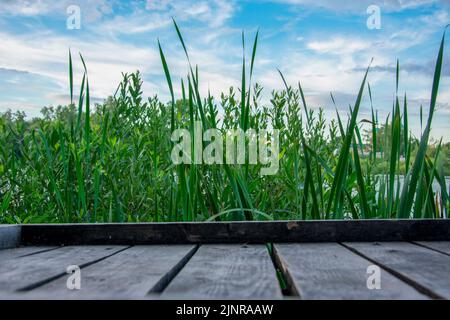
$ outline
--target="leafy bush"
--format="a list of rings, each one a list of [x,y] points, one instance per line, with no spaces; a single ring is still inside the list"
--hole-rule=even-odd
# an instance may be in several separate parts
[[[146,100],[142,97],[140,73],[125,74],[115,95],[93,109],[90,102],[88,74],[85,68],[78,102],[73,99],[72,60],[69,56],[69,74],[71,102],[68,106],[43,109],[43,117],[27,121],[22,113],[4,113],[0,118],[0,223],[74,222],[204,221],[209,220],[301,219],[439,218],[447,217],[449,202],[444,174],[449,163],[442,160],[443,151],[448,156],[448,144],[444,147],[439,143],[429,146],[429,134],[439,86],[444,44],[443,37],[436,65],[428,122],[420,139],[411,136],[408,129],[407,100],[396,97],[391,118],[380,125],[372,107],[372,118],[358,121],[358,113],[362,96],[367,87],[371,99],[372,92],[365,76],[346,122],[337,112],[337,121],[326,123],[323,110],[310,108],[300,85],[293,87],[284,82],[285,90],[272,92],[270,105],[262,105],[260,99],[262,87],[251,84],[258,35],[256,34],[250,64],[250,80],[246,74],[246,64],[244,58],[241,89],[232,88],[217,99],[210,96],[202,98],[199,91],[198,69],[191,67],[189,76],[183,82],[179,100],[175,99],[168,63],[160,46],[161,59],[172,98],[171,103],[163,103],[155,96]],[[280,169],[276,175],[260,177],[260,165],[230,165],[215,165],[173,164],[170,157],[172,147],[171,134],[175,128],[188,128],[193,135],[192,121],[202,121],[203,129],[216,128],[223,132],[235,128],[280,130]],[[364,142],[360,132],[363,122],[371,127]],[[434,180],[441,186],[441,192],[435,192],[431,186]],[[396,177],[400,174],[407,174],[403,186]],[[180,30],[174,25],[188,57]]]

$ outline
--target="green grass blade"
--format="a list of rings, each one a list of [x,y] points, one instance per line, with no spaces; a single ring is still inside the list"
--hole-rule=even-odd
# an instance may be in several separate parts
[[[339,200],[339,198],[342,193],[341,187],[345,178],[344,173],[344,168],[348,163],[349,152],[351,141],[352,143],[354,129],[356,125],[358,112],[360,106],[365,85],[368,73],[370,66],[369,66],[366,71],[358,94],[353,111],[352,112],[350,121],[344,141],[340,154],[336,171],[336,175],[331,188],[329,201],[328,202],[326,212],[326,217],[328,217],[330,213],[333,201],[336,205]]]
[[[421,173],[424,163],[431,127],[432,120],[435,109],[441,74],[444,50],[445,38],[445,31],[444,31],[441,42],[434,73],[432,89],[429,112],[427,124],[420,141],[419,149],[413,164],[410,184],[404,184],[403,188],[407,188],[405,191],[405,196],[401,198],[398,213],[398,218],[404,218],[409,216],[413,204],[417,186],[419,180],[421,180]],[[422,196],[419,193],[418,196]]]
[[[70,48],[69,50],[69,78],[70,96],[70,103],[73,104],[73,73],[72,58]]]
[[[171,131],[172,133],[175,129],[175,102],[173,86],[169,69],[167,64],[166,59],[164,54],[160,43],[158,39],[158,44],[160,56],[162,63],[166,79],[171,97]]]
[[[407,103],[407,99],[406,94],[405,92],[404,98],[403,121],[403,125],[404,139],[403,143],[404,145],[405,165],[405,172],[409,171],[410,152],[409,143],[409,133],[408,120]]]
[[[390,215],[393,213],[394,205],[394,188],[395,180],[397,176],[396,171],[399,162],[400,140],[400,115],[399,102],[397,97],[396,101],[396,105],[392,124],[391,143],[390,161],[389,178],[388,201],[388,212]]]
[[[353,138],[353,156],[355,169],[357,176],[357,183],[360,199],[362,218],[365,219],[369,218],[371,215],[367,198],[366,193],[366,186],[363,175],[359,156],[358,152],[357,145],[355,138]]]

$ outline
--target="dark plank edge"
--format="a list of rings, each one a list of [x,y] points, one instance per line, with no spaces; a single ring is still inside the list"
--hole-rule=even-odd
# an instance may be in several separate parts
[[[0,225],[0,249],[4,249],[17,247],[20,245],[21,239],[21,226],[19,225]]]
[[[66,285],[67,276],[55,280],[45,285],[32,290],[22,295],[24,299],[67,300],[98,300],[113,299],[128,300],[157,299],[158,296],[148,296],[149,290],[154,287],[163,276],[183,259],[196,245],[145,245],[141,246],[133,246],[103,260],[82,269],[82,290],[67,290]]]
[[[251,245],[245,244],[210,244],[200,246],[198,251],[165,290],[161,297],[165,299],[231,299],[279,299],[283,298],[281,289],[267,247],[260,244]]]
[[[345,220],[307,221],[277,221],[255,222],[210,222],[158,223],[85,224],[28,224],[22,225],[22,245],[72,245],[95,244],[170,244],[235,243],[302,242],[350,242],[357,241],[361,242],[390,241],[450,241],[450,219],[436,220],[427,219],[413,220]]]
[[[412,244],[428,249],[432,251],[439,252],[437,253],[443,254],[445,255],[450,256],[450,254],[441,250],[440,250],[436,248],[431,247],[428,245],[422,243],[414,242],[416,241],[411,241]]]
[[[194,255],[197,251],[200,245],[196,245],[175,265],[162,277],[160,279],[149,291],[148,294],[151,295],[157,294],[161,294],[164,290],[185,266]]]
[[[445,300],[446,298],[438,294],[429,288],[422,285],[409,277],[408,277],[392,268],[389,267],[379,261],[368,256],[362,253],[358,250],[343,243],[338,243],[341,245],[356,254],[377,265],[394,276],[413,287],[419,292],[433,299]]]
[[[51,251],[56,250],[62,248],[62,246],[58,246],[56,247],[49,248],[45,249],[42,249],[29,253],[18,256],[17,258],[21,258],[29,256],[33,256],[34,255]]]
[[[272,252],[274,265],[276,269],[277,269],[281,272],[283,277],[285,281],[286,286],[287,286],[285,290],[287,292],[284,294],[293,298],[301,298],[293,277],[290,273],[289,269],[286,262],[283,259],[282,255],[277,250],[275,245],[273,245],[272,248]]]
[[[59,278],[67,275],[67,273],[61,272],[63,273],[55,274],[55,275],[39,281],[18,289],[17,292],[26,292],[35,289],[44,285]],[[132,246],[129,246],[122,249],[118,250],[117,250],[110,254],[94,260],[87,262],[78,266],[82,269],[99,262],[104,260],[121,252],[130,248]]]

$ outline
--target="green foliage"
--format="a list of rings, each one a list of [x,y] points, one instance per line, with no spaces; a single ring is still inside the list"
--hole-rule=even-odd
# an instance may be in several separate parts
[[[253,43],[249,69],[246,65],[244,35],[241,88],[231,88],[217,99],[211,96],[201,97],[199,87],[199,69],[192,66],[179,26],[174,24],[189,65],[189,75],[181,83],[181,93],[174,92],[169,63],[158,41],[160,57],[172,100],[165,104],[155,96],[145,100],[142,95],[142,81],[139,73],[125,74],[114,96],[94,107],[90,101],[88,72],[83,59],[84,71],[78,99],[74,101],[72,56],[69,52],[70,105],[66,106],[48,107],[42,110],[43,117],[26,121],[25,114],[6,112],[0,116],[0,223],[190,221],[307,219],[429,218],[448,218],[449,203],[445,175],[449,174],[450,143],[443,144],[430,140],[429,133],[438,90],[444,43],[443,38],[437,61],[428,122],[421,137],[415,138],[408,130],[407,97],[401,99],[396,95],[392,114],[381,124],[372,105],[371,119],[359,120],[359,109],[366,87],[372,103],[372,89],[366,84],[368,68],[347,119],[341,117],[336,106],[337,120],[326,123],[323,109],[309,106],[301,85],[291,87],[279,72],[286,89],[271,92],[270,105],[261,105],[262,87],[251,82],[258,40],[257,33]],[[203,165],[187,164],[173,165],[170,156],[172,147],[171,134],[175,128],[187,128],[194,140],[194,121],[202,121],[203,129],[216,128],[225,134],[229,129],[280,130],[280,161],[278,174],[260,177],[261,165],[250,165],[247,154],[245,164]],[[197,156],[192,144],[191,157]],[[439,190],[433,189],[433,183],[439,185]],[[406,175],[402,183],[399,175]]]

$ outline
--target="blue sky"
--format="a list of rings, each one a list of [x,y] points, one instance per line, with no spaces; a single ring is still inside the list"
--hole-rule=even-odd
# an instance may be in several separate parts
[[[37,116],[44,105],[68,104],[68,48],[74,53],[81,52],[87,61],[92,95],[99,101],[114,93],[123,72],[141,71],[144,82],[144,95],[167,99],[168,93],[157,49],[157,38],[161,40],[175,83],[187,73],[187,64],[171,21],[173,16],[180,25],[193,63],[199,65],[201,89],[205,94],[209,89],[215,97],[232,86],[239,87],[242,54],[241,43],[241,31],[245,32],[249,57],[254,34],[259,27],[260,35],[254,79],[264,86],[263,101],[268,102],[271,90],[283,87],[277,68],[284,73],[289,83],[294,85],[300,80],[311,107],[324,106],[328,119],[335,117],[330,96],[331,91],[336,98],[339,108],[345,112],[349,104],[353,104],[366,67],[374,57],[369,79],[374,97],[374,105],[382,119],[390,112],[395,91],[395,64],[398,57],[401,66],[400,93],[409,97],[409,112],[413,133],[420,134],[418,118],[420,104],[428,108],[435,61],[444,26],[450,23],[450,0],[343,0],[339,1],[313,0],[199,0],[137,0],[131,1],[109,0],[0,0],[0,112],[10,109],[23,110],[30,116]],[[438,105],[432,133],[435,138],[443,136],[445,141],[450,141],[450,52],[447,45]],[[68,30],[66,26],[68,5],[79,5],[81,17],[81,30]],[[366,23],[369,16],[366,11],[369,5],[379,5],[381,16],[381,29],[368,29]],[[76,84],[80,82],[82,73],[80,59],[75,59]],[[366,94],[360,118],[368,117],[368,98]]]

